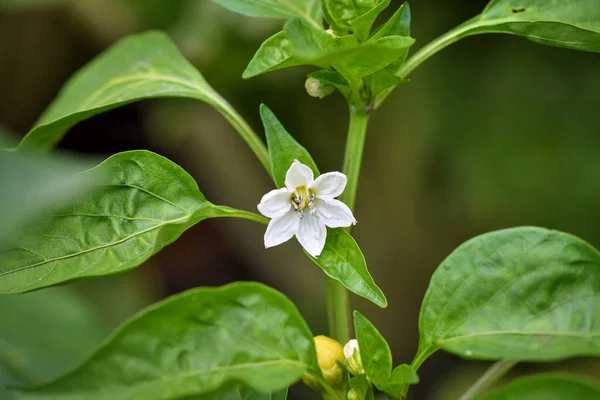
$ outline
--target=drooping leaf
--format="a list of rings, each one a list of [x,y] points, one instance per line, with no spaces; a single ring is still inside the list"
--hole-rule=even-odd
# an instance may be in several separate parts
[[[593,52],[600,52],[600,7],[597,0],[492,0],[487,6],[481,15],[472,20],[463,27],[461,35],[465,36],[482,33],[505,33],[519,35],[541,44]]]
[[[387,392],[393,399],[401,399],[406,393],[408,386],[419,383],[419,377],[412,365],[402,364],[393,369],[389,381],[382,387],[382,391]]]
[[[414,365],[418,366],[429,355],[439,348],[468,358],[488,360],[507,359],[529,361],[549,361],[584,355],[600,356],[600,325],[595,323],[600,305],[600,253],[590,245],[577,237],[556,231],[533,227],[522,227],[484,234],[466,242],[445,259],[434,274],[422,305],[419,324],[421,340]]]
[[[321,255],[317,258],[309,256],[328,276],[341,282],[344,286],[356,294],[370,300],[381,307],[387,307],[387,301],[381,289],[376,285],[367,268],[365,259],[358,245],[351,235],[341,228],[328,229],[326,243]],[[278,188],[283,187],[287,170],[296,159],[308,166],[313,170],[315,177],[319,175],[318,168],[307,150],[298,143],[285,129],[273,113],[263,104],[261,110],[261,115],[265,129],[272,167],[272,174]]]
[[[355,81],[382,69],[402,56],[414,42],[413,38],[402,36],[387,36],[361,44],[349,38],[336,38],[321,30],[315,28],[298,19],[295,19],[287,22],[284,28],[285,32],[291,43],[292,50],[299,60],[324,68],[331,65],[349,81]]]
[[[600,383],[589,378],[572,374],[566,374],[549,373],[529,376],[518,379],[482,397],[482,400],[595,400],[600,399]]]
[[[229,216],[252,216],[256,215],[212,204],[205,199],[192,177],[181,168],[165,158],[147,151],[133,151],[114,155],[96,167],[83,173],[85,181],[95,182],[97,190],[57,213],[34,224],[5,249],[0,249],[0,293],[14,293],[28,291],[76,279],[117,273],[136,267],[176,239],[188,228],[206,218]]]
[[[348,289],[354,293],[371,301],[375,304],[383,308],[387,307],[387,300],[381,289],[375,283],[367,268],[366,260],[354,238],[346,231],[342,228],[335,228],[333,229],[328,229],[327,238],[324,249],[319,257],[315,258],[309,255],[312,261],[316,264],[330,277],[340,282]]]
[[[131,36],[120,41],[85,66],[68,81],[58,96],[41,117],[35,126],[24,138],[19,146],[21,150],[47,149],[55,145],[73,125],[95,115],[135,101],[161,97],[181,97],[197,99],[207,102],[222,112],[227,103],[212,89],[202,76],[183,56],[174,44],[165,34],[157,32],[150,32]]]
[[[392,372],[392,355],[389,346],[386,341],[373,324],[357,311],[354,311],[354,325],[361,356],[362,363],[364,367],[366,375],[370,380],[378,389],[382,390],[389,380]]]
[[[230,10],[247,16],[273,18],[290,19],[299,17],[317,27],[322,26],[321,19],[322,17],[320,0],[214,0],[212,1]]]
[[[351,26],[353,33],[357,36],[358,40],[363,41],[367,39],[370,33],[372,26],[379,15],[379,14],[389,6],[391,0],[380,0],[373,8],[349,22]]]
[[[296,59],[291,51],[289,41],[284,32],[280,32],[265,40],[247,67],[242,76],[245,80],[260,74],[299,65],[303,63]]]
[[[57,380],[36,388],[17,392],[20,399],[31,400],[37,399],[88,400],[104,399],[165,400],[188,398],[213,392],[223,386],[240,383],[256,392],[266,392],[283,390],[307,372],[321,380],[312,334],[296,308],[284,295],[263,285],[255,283],[236,283],[219,288],[199,288],[172,297],[143,311],[125,323],[81,366]],[[250,391],[247,399],[265,399]]]

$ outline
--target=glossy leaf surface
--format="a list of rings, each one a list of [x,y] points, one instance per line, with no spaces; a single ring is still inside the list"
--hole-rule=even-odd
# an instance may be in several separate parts
[[[572,235],[536,227],[523,227],[493,232],[479,236],[458,247],[439,267],[433,276],[422,306],[420,317],[420,345],[415,365],[419,365],[430,354],[440,348],[467,358],[492,360],[505,359],[532,361],[548,361],[584,355],[600,356],[600,324],[597,319],[600,306],[600,254],[591,245]]]
[[[86,181],[95,182],[97,190],[50,217],[41,220],[33,225],[6,248],[0,251],[0,293],[24,292],[76,279],[112,274],[136,267],[176,239],[187,229],[203,219],[214,217],[247,215],[251,214],[220,206],[216,206],[206,200],[190,175],[177,165],[163,157],[148,151],[133,151],[118,154],[109,158],[98,166],[82,174]]]
[[[388,383],[392,369],[392,355],[389,346],[383,337],[370,321],[357,311],[354,311],[354,325],[361,356],[362,363],[364,367],[366,375],[380,391]]]
[[[381,307],[387,306],[387,301],[381,289],[376,285],[367,268],[365,259],[358,245],[351,235],[341,228],[333,229],[329,228],[327,232],[327,240],[321,255],[317,258],[309,256],[328,276],[339,281],[347,288],[356,294],[370,300]],[[319,174],[316,164],[306,149],[299,144],[285,129],[273,113],[266,106],[261,105],[261,115],[265,129],[272,167],[272,174],[278,188],[283,187],[287,170],[296,159],[308,166],[313,170],[316,178]]]
[[[251,283],[237,283],[219,288],[200,288],[174,296],[139,313],[124,324],[80,367],[55,381],[34,389],[17,393],[20,399],[94,400],[99,399],[160,400],[188,398],[211,393],[223,386],[240,383],[253,390],[246,393],[246,399],[267,400],[253,391],[266,392],[282,390],[299,379],[305,371],[320,377],[312,335],[295,306],[282,294],[261,284]],[[228,399],[226,391],[220,394]]]
[[[128,37],[118,42],[80,70],[67,82],[57,97],[44,113],[34,127],[24,138],[18,149],[47,149],[56,144],[73,125],[92,116],[126,104],[145,99],[163,97],[180,97],[198,99],[206,102],[221,110],[226,103],[208,84],[202,76],[183,56],[174,44],[165,34],[157,32],[150,32]]]
[[[214,0],[212,1],[223,6],[230,10],[247,16],[260,17],[290,19],[298,17],[318,27],[322,26],[321,19],[321,0]]]
[[[465,24],[463,31],[465,36],[480,33],[508,33],[523,36],[535,42],[542,44],[592,52],[600,52],[600,6],[596,0],[492,0],[480,16]]]
[[[285,32],[291,43],[291,48],[296,57],[306,63],[322,67],[332,66],[349,81],[355,81],[380,70],[393,62],[403,55],[410,46],[414,43],[414,39],[404,36],[387,36],[368,41],[360,45],[351,37],[336,38],[323,31],[315,28],[298,19],[286,22]]]
[[[280,32],[265,40],[247,67],[242,76],[245,80],[260,74],[294,66],[303,64],[295,58],[291,50],[289,41],[284,32]]]
[[[581,376],[566,374],[555,374],[549,373],[529,376],[515,380],[481,398],[481,400],[595,400],[600,399],[600,383],[591,379]]]

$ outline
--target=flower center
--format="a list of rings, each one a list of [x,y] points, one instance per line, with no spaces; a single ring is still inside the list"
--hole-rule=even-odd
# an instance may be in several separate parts
[[[315,196],[312,192],[303,186],[298,188],[290,195],[290,201],[294,207],[295,211],[299,211],[302,216],[305,208],[313,209]]]

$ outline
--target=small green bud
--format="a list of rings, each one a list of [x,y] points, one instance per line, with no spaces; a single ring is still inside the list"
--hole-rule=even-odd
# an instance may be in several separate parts
[[[346,361],[345,363],[349,372],[353,375],[361,375],[365,373],[365,372],[360,355],[360,352],[357,340],[356,339],[352,339],[345,345],[343,350]]]
[[[325,83],[315,78],[309,77],[305,82],[305,87],[308,94],[312,97],[319,98],[323,98],[334,92],[335,88],[333,85]]]
[[[352,389],[350,389],[347,394],[347,400],[360,400],[358,394]]]

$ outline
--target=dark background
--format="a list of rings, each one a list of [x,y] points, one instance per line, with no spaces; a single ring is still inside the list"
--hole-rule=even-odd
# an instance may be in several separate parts
[[[485,35],[463,40],[429,60],[411,76],[412,82],[399,87],[371,119],[356,213],[359,222],[354,231],[374,277],[391,303],[385,311],[353,295],[351,305],[367,315],[390,342],[396,364],[411,361],[417,346],[419,308],[431,274],[444,257],[466,239],[491,230],[522,225],[537,225],[571,232],[600,247],[600,55],[540,46],[517,36]],[[304,81],[311,68],[294,68],[243,81],[240,75],[262,41],[282,27],[282,21],[244,18],[203,0],[0,0],[0,128],[17,136],[25,134],[71,74],[124,35],[151,29],[165,29],[216,90],[232,103],[257,131],[262,133],[258,112],[260,102],[269,105],[288,129],[311,152],[322,171],[341,170],[348,115],[343,98],[338,94],[317,101],[304,93]],[[90,309],[96,333],[82,347],[91,347],[121,321],[144,306],[166,296],[192,287],[219,285],[239,280],[262,281],[286,293],[299,307],[315,334],[327,333],[323,273],[304,256],[295,240],[266,252],[262,245],[263,227],[245,221],[223,219],[203,221],[141,267],[123,275],[51,289]],[[129,149],[151,149],[179,163],[196,178],[203,193],[213,202],[254,211],[261,196],[273,187],[267,175],[238,135],[218,113],[205,104],[188,100],[156,100],[131,105],[90,119],[73,128],[59,146],[66,150],[103,157]],[[412,391],[414,399],[453,399],[487,366],[439,353],[426,362],[420,371],[422,383]],[[415,49],[481,11],[486,3],[480,0],[415,0],[412,4]],[[577,360],[543,367],[599,374],[600,362]],[[23,296],[7,296],[0,300],[12,304],[43,302],[46,290]],[[29,313],[15,317],[26,331],[36,330],[36,317]],[[29,362],[43,364],[52,354],[42,345]],[[51,344],[56,349],[73,345],[68,336],[58,336]],[[516,373],[538,370],[540,366],[518,366]],[[48,312],[59,315],[67,305],[67,300]],[[60,363],[48,363],[49,374],[58,373]],[[76,352],[65,363],[75,363],[85,356]],[[0,326],[10,322],[5,306]],[[393,0],[388,16],[402,3]]]

